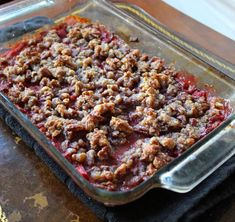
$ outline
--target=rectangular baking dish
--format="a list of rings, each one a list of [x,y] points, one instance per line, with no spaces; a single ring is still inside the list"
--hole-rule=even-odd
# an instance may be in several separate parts
[[[177,69],[191,73],[198,78],[198,86],[203,89],[206,84],[213,85],[217,95],[229,100],[234,111],[235,109],[235,81],[232,75],[235,71],[232,65],[225,64],[222,69],[224,73],[215,68],[206,60],[182,46],[183,39],[178,42],[169,38],[175,35],[169,31],[161,32],[161,29],[157,30],[154,24],[163,27],[142,11],[137,8],[130,5],[119,4],[115,5],[105,0],[73,1],[57,0],[24,0],[0,9],[0,28],[37,16],[47,16],[55,22],[59,22],[67,15],[73,14],[89,18],[94,21],[98,21],[102,23],[120,36],[125,40],[129,39],[129,36],[136,36],[141,40],[137,43],[130,43],[131,46],[137,48],[146,53],[164,58],[167,64],[173,63]],[[75,182],[82,189],[95,200],[111,206],[124,204],[132,201],[138,198],[152,188],[163,188],[181,193],[188,192],[196,186],[234,154],[235,154],[235,116],[233,111],[229,118],[220,126],[194,145],[182,155],[160,170],[153,176],[133,189],[123,192],[112,192],[95,187],[82,177],[68,161],[55,149],[47,138],[33,125],[29,119],[14,106],[4,94],[0,93],[0,104],[18,120],[19,122],[30,134],[45,150],[66,172]],[[0,44],[0,49],[4,50],[7,46],[7,42]],[[133,12],[139,11],[139,16]],[[219,63],[223,63],[215,58]]]

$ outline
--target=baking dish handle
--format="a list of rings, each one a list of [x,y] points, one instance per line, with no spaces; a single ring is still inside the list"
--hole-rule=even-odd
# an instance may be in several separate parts
[[[159,186],[176,192],[185,193],[191,190],[213,172],[227,160],[233,155],[235,154],[235,122],[234,118],[225,123],[224,129],[221,125],[222,129],[217,133],[213,133],[206,138],[206,142],[202,141],[203,145],[197,144],[200,148],[194,147],[197,149],[193,153],[165,172],[164,172],[158,177],[156,177]]]

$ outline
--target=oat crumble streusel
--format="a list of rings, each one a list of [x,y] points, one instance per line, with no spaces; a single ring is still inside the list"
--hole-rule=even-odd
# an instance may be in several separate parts
[[[130,189],[150,177],[158,170],[188,149],[197,141],[219,125],[231,112],[227,101],[219,97],[212,96],[206,91],[197,88],[193,77],[166,65],[163,59],[142,53],[137,49],[132,49],[121,38],[107,30],[102,24],[89,22],[88,20],[75,17],[68,17],[64,23],[54,26],[49,31],[45,31],[35,38],[29,39],[21,42],[0,57],[0,88],[19,109],[28,116],[31,120],[62,154],[69,161],[76,167],[79,173],[97,187],[113,191]]]

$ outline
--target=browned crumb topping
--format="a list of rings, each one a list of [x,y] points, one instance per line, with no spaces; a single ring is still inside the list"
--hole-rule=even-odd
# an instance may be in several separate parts
[[[166,66],[161,58],[148,56],[137,49],[132,49],[121,39],[116,35],[110,32],[102,25],[98,23],[77,23],[65,26],[61,29],[53,29],[44,34],[40,40],[28,42],[26,47],[10,59],[0,58],[1,67],[0,72],[1,81],[0,88],[18,108],[28,116],[32,121],[52,142],[55,146],[78,170],[83,176],[96,186],[110,190],[123,190],[131,188],[150,177],[159,169],[193,145],[198,140],[220,124],[229,113],[226,101],[221,98],[209,96],[207,92],[196,88],[194,83],[181,72],[176,71],[171,67]]]

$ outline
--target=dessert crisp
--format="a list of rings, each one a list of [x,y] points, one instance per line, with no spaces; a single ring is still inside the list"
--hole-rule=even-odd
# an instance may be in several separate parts
[[[49,30],[38,33],[32,38],[22,40],[11,49],[0,56],[0,89],[39,129],[77,170],[86,179],[97,187],[113,191],[131,189],[150,177],[161,168],[190,148],[193,144],[206,135],[224,121],[231,111],[227,101],[223,98],[212,96],[208,91],[197,88],[195,77],[184,72],[175,70],[173,66],[167,66],[162,58],[145,54],[137,49],[133,49],[119,37],[107,29],[104,25],[76,17],[71,16],[66,18],[64,22],[54,26]]]

